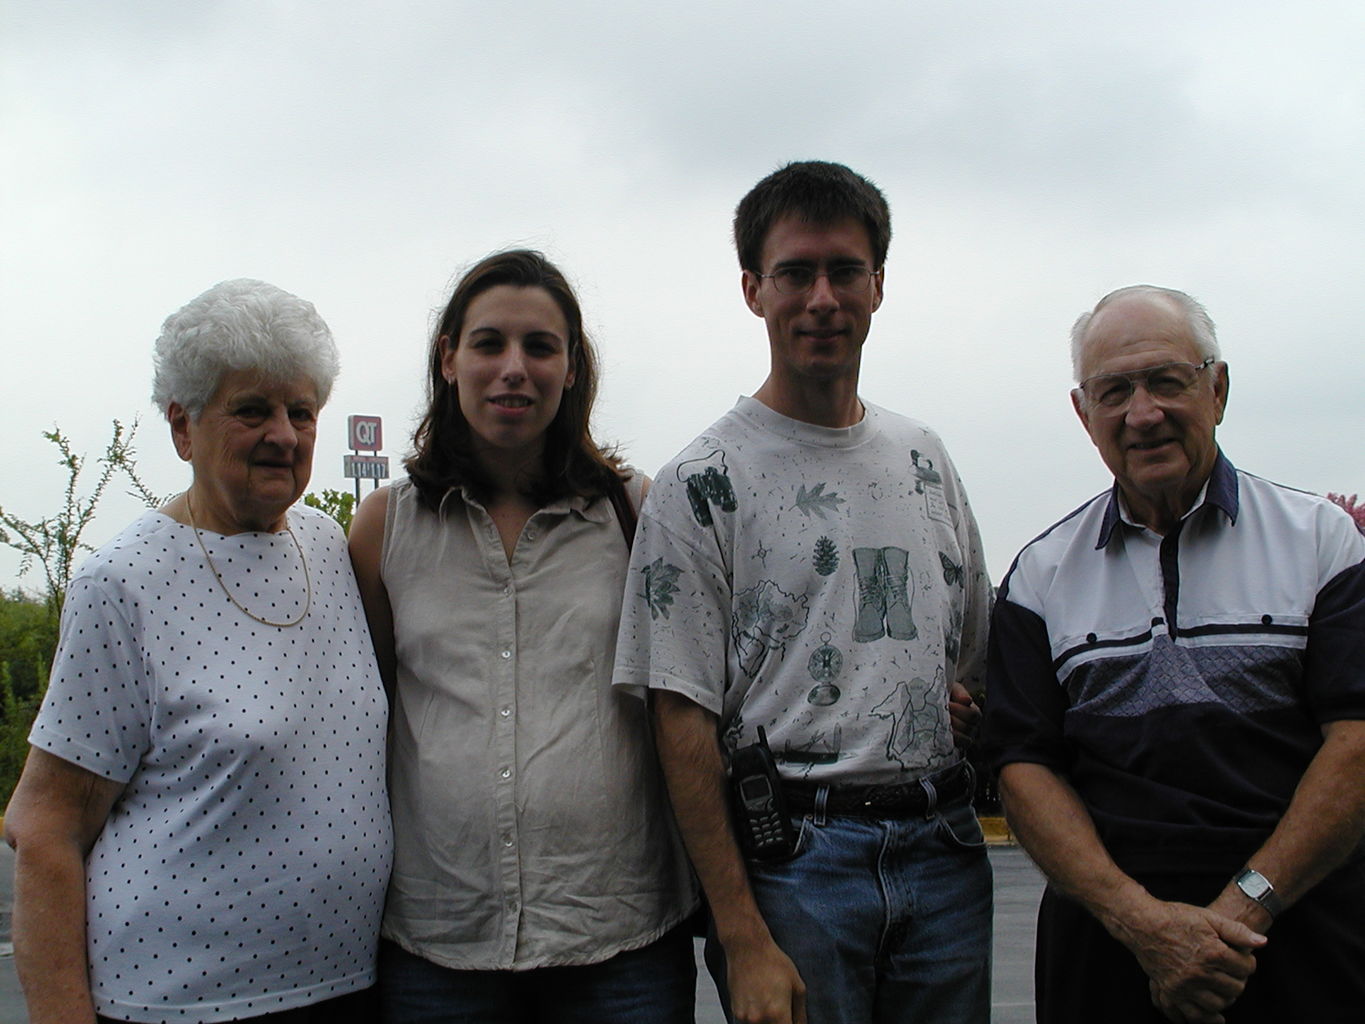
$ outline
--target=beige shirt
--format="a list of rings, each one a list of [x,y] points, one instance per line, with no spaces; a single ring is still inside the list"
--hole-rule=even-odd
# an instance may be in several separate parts
[[[416,955],[455,969],[504,969],[592,963],[647,944],[685,917],[695,903],[692,881],[670,817],[643,702],[610,686],[616,635],[629,555],[610,500],[556,502],[532,515],[508,563],[495,524],[482,506],[459,490],[446,495],[439,518],[422,507],[411,481],[401,481],[390,493],[381,572],[392,605],[398,666],[389,763],[396,852],[382,934]]]

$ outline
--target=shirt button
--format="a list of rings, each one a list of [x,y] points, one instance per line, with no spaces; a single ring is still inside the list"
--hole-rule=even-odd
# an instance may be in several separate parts
[[[511,708],[504,705],[499,711],[500,717],[506,718],[510,716],[511,712]]]
[[[513,845],[513,837],[509,834],[505,834],[502,838],[503,845],[508,848],[511,848]]]
[[[518,908],[518,901],[515,899],[508,899],[507,906],[510,911],[516,911]]]
[[[506,779],[510,778],[511,774],[510,768],[503,768],[500,773],[500,778]]]
[[[503,650],[500,655],[502,659],[507,659],[511,657],[511,650]]]

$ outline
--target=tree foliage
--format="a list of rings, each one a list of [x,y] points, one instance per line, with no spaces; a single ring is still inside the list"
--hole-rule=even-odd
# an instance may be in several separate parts
[[[82,539],[114,477],[120,473],[129,481],[135,495],[151,508],[163,502],[144,483],[136,470],[136,420],[128,427],[114,419],[111,438],[102,455],[97,458],[93,483],[83,490],[82,485],[88,482],[89,458],[74,451],[67,436],[57,427],[42,434],[57,450],[60,464],[66,470],[66,482],[58,512],[38,519],[25,519],[10,507],[0,506],[0,542],[20,552],[20,577],[39,567],[45,584],[41,597],[33,598],[18,590],[0,596],[0,797],[8,798],[28,753],[27,734],[46,688],[58,637],[60,614],[68,586],[83,553],[94,549]]]
[[[137,474],[133,444],[138,426],[136,419],[128,429],[117,419],[113,421],[111,440],[97,462],[99,469],[92,487],[84,495],[80,492],[82,477],[88,467],[88,458],[73,451],[69,440],[58,427],[42,435],[58,449],[59,461],[66,471],[67,481],[60,509],[54,515],[32,520],[23,518],[11,509],[0,506],[0,542],[18,551],[22,557],[18,574],[22,577],[38,565],[45,576],[44,597],[51,615],[55,618],[59,613],[71,578],[82,552],[94,549],[81,538],[93,518],[114,474],[121,471],[131,480],[135,493],[150,506],[160,503]]]
[[[47,679],[56,645],[57,631],[44,601],[36,601],[17,591],[0,596],[0,800],[6,801],[18,778],[28,751],[28,733],[38,708]]]
[[[1351,515],[1361,532],[1365,534],[1365,503],[1358,503],[1358,495],[1352,494],[1349,498],[1344,495],[1333,492],[1327,492],[1327,499],[1342,507],[1347,513]]]
[[[44,600],[34,598],[16,589],[7,593],[0,593],[0,670],[8,673],[9,683],[15,697],[22,700],[42,695],[56,645],[58,625],[50,615]]]
[[[344,532],[348,534],[354,513],[355,497],[351,492],[332,489],[325,489],[319,493],[307,493],[303,499],[304,503],[327,514],[340,524]]]

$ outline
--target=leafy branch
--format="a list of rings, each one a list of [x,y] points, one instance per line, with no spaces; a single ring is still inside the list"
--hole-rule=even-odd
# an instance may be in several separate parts
[[[1365,503],[1358,502],[1358,495],[1352,494],[1349,498],[1342,494],[1328,492],[1326,496],[1328,500],[1340,506],[1351,516],[1362,533],[1365,533]]]
[[[161,503],[143,481],[136,470],[134,441],[138,425],[136,420],[127,428],[115,418],[110,441],[97,462],[99,469],[92,488],[83,497],[80,491],[82,478],[88,467],[88,458],[73,451],[69,438],[57,427],[42,436],[56,447],[67,477],[61,509],[52,516],[29,520],[0,505],[0,542],[19,552],[21,557],[19,575],[23,576],[37,565],[44,572],[47,608],[54,617],[59,612],[81,551],[94,550],[82,539],[115,473],[122,472],[128,476],[138,497],[151,507]]]

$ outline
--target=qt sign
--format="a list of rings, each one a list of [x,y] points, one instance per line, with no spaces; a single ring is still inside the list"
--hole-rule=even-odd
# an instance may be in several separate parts
[[[378,416],[350,415],[348,421],[349,447],[355,451],[379,451],[382,447],[382,418]]]

